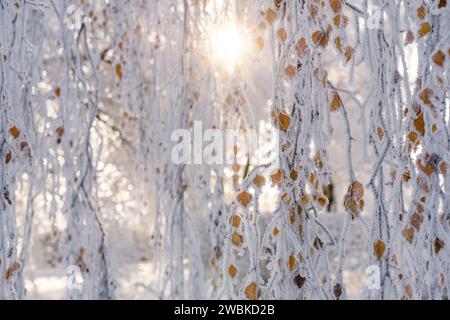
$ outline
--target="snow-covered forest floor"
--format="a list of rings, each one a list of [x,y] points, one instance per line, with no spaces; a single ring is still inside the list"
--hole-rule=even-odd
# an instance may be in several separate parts
[[[117,230],[111,229],[108,233],[110,237],[112,252],[112,266],[114,277],[118,283],[117,294],[117,299],[146,300],[158,299],[158,293],[155,289],[158,281],[155,274],[155,268],[151,253],[148,249],[150,241],[148,235],[140,230]],[[58,262],[61,258],[54,255],[49,251],[44,239],[34,245],[33,249],[36,253],[32,258],[30,267],[27,271],[26,287],[28,291],[28,299],[37,300],[58,299],[65,299],[67,287],[67,281],[66,268]],[[353,226],[356,230],[347,244],[347,251],[348,259],[344,279],[347,284],[349,299],[360,299],[367,282],[366,268],[360,262],[367,258],[367,250],[364,246],[366,240],[359,226],[356,224]],[[320,216],[321,222],[328,227],[335,239],[339,238],[345,217],[345,213],[328,213]],[[208,247],[207,249],[208,239],[201,239],[205,245],[203,259],[205,264],[209,264]],[[196,224],[199,236],[201,229],[205,228],[207,223],[206,219],[199,219]],[[338,253],[334,250],[329,252],[331,261],[336,268]],[[262,225],[269,220],[268,213],[262,221]],[[133,233],[133,237],[128,236]]]

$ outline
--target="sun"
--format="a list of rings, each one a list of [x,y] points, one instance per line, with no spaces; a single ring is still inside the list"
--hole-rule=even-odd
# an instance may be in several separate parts
[[[214,65],[226,71],[230,72],[234,71],[245,54],[246,36],[245,30],[240,30],[236,24],[231,22],[226,23],[214,28],[214,30],[211,34],[211,54]]]

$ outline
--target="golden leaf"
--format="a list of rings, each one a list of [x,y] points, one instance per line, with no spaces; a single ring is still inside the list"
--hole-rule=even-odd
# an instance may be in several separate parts
[[[382,128],[380,127],[378,127],[377,130],[377,135],[380,141],[382,141],[384,136],[384,133]]]
[[[116,75],[120,78],[118,79],[122,79],[123,75],[122,68],[121,64],[116,64],[115,67],[115,71]]]
[[[283,131],[287,131],[289,128],[291,124],[291,117],[288,115],[282,112],[279,115],[279,120],[281,127],[281,128]]]
[[[330,0],[329,3],[330,1],[330,6],[334,12],[335,13],[337,14],[338,13],[341,11],[341,0]]]
[[[233,215],[230,219],[230,223],[234,228],[238,228],[241,224],[241,217],[238,215]]]
[[[425,127],[424,114],[422,113],[417,117],[413,120],[413,122],[414,126],[417,132],[421,134],[422,136],[425,135]]]
[[[231,265],[228,269],[228,273],[231,278],[235,278],[237,274],[238,270],[237,269],[234,265]]]
[[[291,255],[289,258],[289,268],[291,272],[294,270],[295,266],[295,257]]]
[[[291,175],[290,173],[290,177],[292,181],[296,181],[298,178],[298,174],[296,170],[292,170]]]
[[[424,20],[426,15],[426,11],[424,6],[419,6],[421,7],[417,8],[417,14],[420,20]]]
[[[279,229],[276,227],[273,232],[273,234],[275,237],[279,235]]]
[[[418,32],[419,36],[422,37],[423,37],[431,31],[431,27],[429,23],[427,22],[426,22],[422,24]]]
[[[377,240],[374,244],[374,254],[378,261],[382,260],[381,259],[384,255],[386,247],[386,245],[383,241],[379,240]]]

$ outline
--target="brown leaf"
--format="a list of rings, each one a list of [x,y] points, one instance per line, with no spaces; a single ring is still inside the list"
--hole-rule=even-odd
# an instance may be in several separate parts
[[[281,169],[279,169],[271,176],[271,180],[274,185],[280,185],[282,181],[283,175]]]
[[[299,275],[297,275],[294,279],[294,283],[296,284],[299,289],[301,289],[304,285],[306,281],[306,278],[303,277]]]
[[[342,102],[340,97],[338,93],[334,91],[331,104],[331,111],[333,112],[337,112],[342,106]]]
[[[245,294],[247,298],[247,299],[252,300],[257,300],[258,297],[257,286],[255,282],[250,283],[245,289]]]
[[[321,31],[315,31],[312,36],[312,39],[315,45],[318,46],[325,48],[328,44],[329,39],[327,34]]]
[[[306,42],[305,38],[301,37],[297,42],[295,47],[296,51],[299,56],[299,57],[303,57],[306,55],[308,48],[308,46]]]
[[[434,244],[435,252],[437,255],[441,251],[444,246],[444,241],[439,238],[436,238]]]
[[[11,163],[10,162],[12,159],[12,155],[11,151],[8,151],[5,156],[5,164]]]
[[[412,228],[405,228],[402,233],[404,237],[405,237],[408,242],[412,243],[414,239],[414,229]]]
[[[251,194],[245,191],[238,194],[238,200],[243,206],[247,208],[252,199],[253,198]]]
[[[292,78],[297,74],[297,69],[294,65],[290,64],[285,68],[285,70],[284,71],[287,77]]]
[[[254,178],[253,183],[256,187],[260,189],[263,188],[266,182],[266,179],[262,176],[258,175]]]
[[[228,269],[228,273],[231,278],[235,278],[237,274],[238,270],[237,269],[234,265],[231,265]]]
[[[333,288],[333,292],[335,297],[338,301],[342,295],[342,288],[340,284],[338,282]]]
[[[60,97],[61,95],[61,89],[60,87],[56,87],[54,91],[56,97]]]
[[[243,243],[243,239],[242,234],[241,236],[238,232],[234,232],[232,235],[231,240],[232,244],[237,247],[238,247]]]
[[[115,71],[116,75],[120,78],[118,79],[122,79],[123,75],[122,67],[121,64],[116,64],[115,67]]]
[[[411,285],[409,284],[405,286],[405,291],[406,297],[410,300],[414,299],[413,298],[413,289]]]
[[[446,58],[444,53],[440,50],[433,55],[433,62],[437,65],[442,68],[443,67],[445,62],[445,58]]]
[[[330,1],[330,6],[334,12],[335,13],[337,14],[338,13],[341,11],[341,0],[330,0],[329,3]]]
[[[418,16],[420,20],[424,20],[426,15],[426,10],[424,6],[419,6],[421,7],[417,8],[417,16]]]
[[[11,135],[14,139],[18,139],[19,138],[21,134],[20,130],[16,127],[14,127],[16,126],[12,127],[9,131]]]
[[[265,16],[267,21],[271,24],[276,20],[277,16],[277,13],[272,9],[270,8],[266,11]]]
[[[381,240],[377,240],[374,244],[374,254],[377,259],[379,262],[384,255],[386,247],[386,244],[382,241]]]
[[[349,190],[350,194],[358,199],[362,198],[364,195],[364,189],[363,184],[357,181],[355,181],[350,185]]]
[[[280,112],[279,117],[280,126],[283,131],[287,131],[290,127],[291,123],[291,117],[285,113],[284,112]]]
[[[414,33],[412,31],[408,31],[406,34],[406,36],[405,40],[407,45],[413,43],[415,39]]]
[[[349,62],[352,58],[354,53],[354,49],[351,47],[347,47],[344,54],[346,58],[346,61]]]
[[[286,42],[287,38],[287,33],[285,28],[282,27],[278,29],[277,34],[278,37],[282,43]]]

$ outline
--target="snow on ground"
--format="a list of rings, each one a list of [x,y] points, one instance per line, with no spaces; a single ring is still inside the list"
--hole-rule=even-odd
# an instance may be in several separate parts
[[[149,243],[148,235],[138,235],[138,232],[131,230],[127,233],[121,227],[121,230],[109,230],[110,240],[111,256],[113,273],[118,285],[116,294],[118,299],[146,300],[159,298],[156,291],[156,276]],[[65,268],[61,263],[54,263],[59,260],[51,254],[34,256],[31,263],[26,270],[26,286],[28,294],[28,299],[36,300],[51,299],[65,299],[67,284]],[[360,226],[352,223],[347,244],[347,257],[344,278],[350,299],[360,299],[366,281],[364,271],[366,266],[361,265],[361,261],[366,261],[367,251],[361,244],[365,244]],[[338,241],[345,218],[345,214],[321,214],[319,218],[322,223],[327,226],[335,239]],[[333,264],[337,264],[336,253],[338,245],[330,251],[331,260]],[[50,251],[39,247],[45,244],[35,244],[34,252],[48,252]],[[205,224],[208,219],[199,219],[198,224]],[[205,252],[203,260],[206,264],[209,258]],[[202,243],[207,243],[208,239],[206,237]],[[201,249],[206,252],[207,245]],[[263,220],[269,217],[266,215]]]

